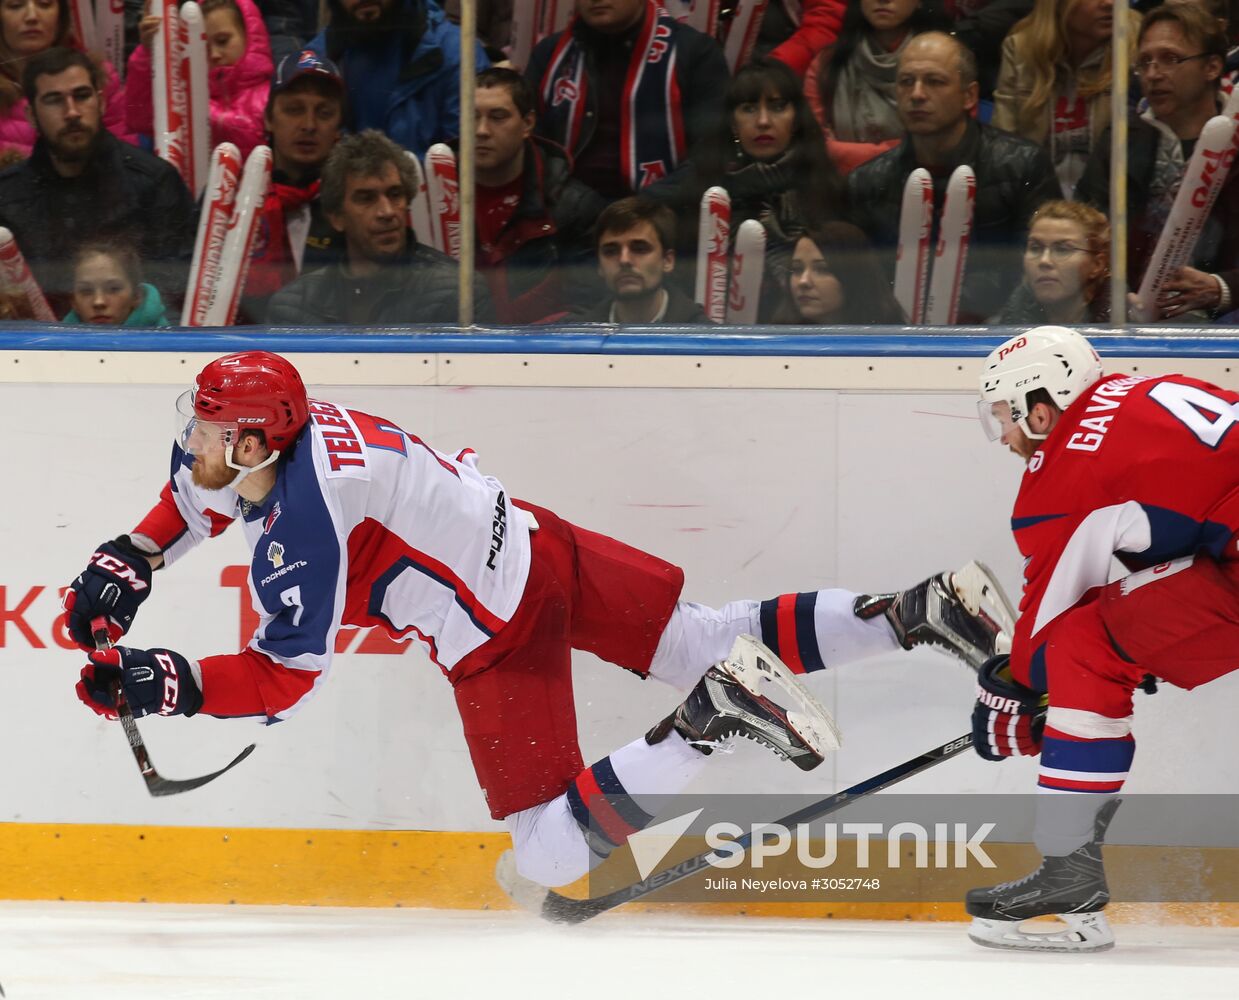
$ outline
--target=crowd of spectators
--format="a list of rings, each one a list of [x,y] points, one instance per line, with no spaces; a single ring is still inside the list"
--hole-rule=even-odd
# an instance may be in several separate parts
[[[683,0],[577,0],[567,27],[540,39],[523,59],[513,47],[513,16],[535,12],[539,0],[478,0],[475,108],[475,323],[516,328],[555,323],[706,324],[707,312],[696,300],[701,196],[716,186],[731,198],[731,240],[748,219],[760,223],[766,240],[757,321],[803,328],[901,325],[907,319],[893,292],[905,183],[920,168],[932,181],[934,244],[952,171],[967,164],[977,183],[957,321],[967,324],[1108,323],[1112,314],[1110,190],[1120,170],[1127,174],[1127,287],[1137,289],[1206,123],[1224,110],[1239,65],[1225,0],[1170,0],[1160,5],[1099,0],[770,0],[748,61],[731,68],[722,43],[728,4],[716,39],[688,25]],[[209,60],[209,122],[213,141],[272,148],[272,183],[262,204],[237,323],[287,327],[451,325],[457,319],[458,264],[413,229],[411,208],[420,183],[415,165],[434,143],[456,144],[461,121],[459,2],[431,0],[201,0]],[[179,321],[200,209],[175,168],[153,154],[152,50],[161,22],[151,4],[128,0],[125,75],[74,38],[69,0],[0,0],[0,225],[11,231],[54,314],[66,322],[151,327]],[[1154,303],[1127,301],[1138,322],[1224,323],[1239,306],[1239,170],[1224,182],[1188,264],[1169,275]],[[1129,36],[1128,150],[1118,164],[1111,157],[1112,38],[1120,18]],[[32,315],[16,289],[2,289],[3,316]]]

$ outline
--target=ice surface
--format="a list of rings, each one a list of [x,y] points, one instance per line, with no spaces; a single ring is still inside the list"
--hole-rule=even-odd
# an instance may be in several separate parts
[[[185,998],[282,998],[301,1000],[432,1000],[552,1000],[580,997],[592,1000],[702,1000],[800,996],[840,1000],[958,997],[983,993],[1011,1000],[1060,996],[1143,998],[1236,998],[1239,994],[1239,929],[1117,925],[1118,948],[1096,956],[1015,955],[978,948],[966,939],[964,924],[699,918],[688,915],[613,914],[576,928],[549,927],[524,914],[451,911],[36,902],[0,904],[0,981],[9,1000],[181,1000]]]

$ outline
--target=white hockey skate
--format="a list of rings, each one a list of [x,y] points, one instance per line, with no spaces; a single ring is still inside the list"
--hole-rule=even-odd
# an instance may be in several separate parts
[[[863,619],[885,616],[901,645],[907,650],[920,645],[930,645],[962,659],[977,670],[992,656],[1010,651],[1017,614],[995,575],[982,563],[973,560],[957,572],[937,574],[902,592],[859,596],[854,603],[854,613]]]
[[[776,655],[752,635],[738,636],[728,657],[710,669],[677,710],[645,737],[652,744],[663,740],[673,727],[692,745],[705,752],[726,747],[725,740],[739,737],[756,742],[806,771],[819,765],[827,753],[841,746],[841,733],[828,712],[800,683],[790,669]]]

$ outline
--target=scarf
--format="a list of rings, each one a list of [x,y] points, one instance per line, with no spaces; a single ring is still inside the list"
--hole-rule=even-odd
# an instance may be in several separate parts
[[[687,146],[676,69],[676,20],[651,0],[646,0],[644,19],[634,45],[621,97],[620,170],[634,193],[669,174],[685,156]],[[579,20],[574,16],[559,38],[539,86],[541,113],[548,135],[574,154],[579,152],[588,97],[585,48],[577,34]]]
[[[896,110],[895,79],[899,55],[913,37],[909,33],[894,52],[875,51],[871,38],[866,35],[843,66],[836,82],[831,114],[832,125],[837,138],[846,141],[874,143],[903,136],[904,131]]]
[[[750,162],[727,171],[723,184],[733,200],[733,234],[738,230],[740,222],[748,218],[756,218],[767,231],[768,247],[793,242],[803,235],[809,224],[808,214],[802,205],[795,183],[798,155],[794,144],[776,160],[768,162]]]
[[[288,238],[285,214],[308,204],[318,197],[321,181],[317,179],[304,188],[273,181],[263,204],[245,286],[245,296],[268,297],[297,278],[295,259]]]

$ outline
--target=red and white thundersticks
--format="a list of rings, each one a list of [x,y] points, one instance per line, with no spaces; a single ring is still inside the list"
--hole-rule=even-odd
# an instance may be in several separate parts
[[[406,151],[414,176],[414,194],[408,209],[408,223],[418,241],[429,246],[436,246],[434,238],[434,227],[431,222],[428,188],[423,168],[415,153]]]
[[[195,197],[204,189],[210,148],[208,109],[206,40],[201,11],[197,3],[191,1],[181,8],[177,0],[154,0],[162,22],[154,40],[152,57],[153,67],[154,144],[156,153],[175,167]]]
[[[429,148],[426,155],[425,170],[434,247],[458,260],[460,256],[459,186],[455,156],[446,144],[436,143]]]
[[[727,320],[729,324],[751,325],[756,323],[765,261],[766,231],[759,221],[750,219],[739,225],[732,258],[730,287],[728,298]]]
[[[259,145],[251,152],[245,164],[223,248],[221,265],[216,279],[213,299],[207,311],[205,326],[228,326],[235,320],[249,267],[250,259],[261,210],[270,185],[272,162],[271,149],[264,145]]]
[[[909,176],[905,185],[901,210],[894,285],[894,296],[911,325],[921,325],[924,321],[924,306],[929,270],[933,216],[933,189],[930,174],[923,168],[916,168]]]
[[[971,167],[961,164],[952,174],[948,183],[926,305],[926,322],[931,325],[951,325],[957,321],[960,295],[969,245],[976,189],[975,175]]]
[[[1184,174],[1169,214],[1144,273],[1137,295],[1139,311],[1145,321],[1155,315],[1157,296],[1172,273],[1189,262],[1206,220],[1234,162],[1239,134],[1236,119],[1224,115],[1212,117],[1204,126]]]
[[[730,238],[730,198],[724,187],[712,186],[703,193],[699,212],[698,255],[696,275],[695,298],[712,322],[722,323],[726,320],[728,291],[728,257]]]
[[[102,50],[105,58],[115,69],[119,78],[123,80],[125,69],[124,34],[124,0],[99,0],[99,5],[95,12],[95,45],[86,45],[88,50],[96,47]]]
[[[56,318],[9,229],[0,226],[0,277],[6,285],[24,295],[29,305],[33,318],[43,322],[55,322]]]
[[[201,212],[181,322],[185,326],[205,326],[216,292],[216,281],[220,271],[228,229],[233,215],[242,166],[239,150],[233,143],[221,143],[212,154],[205,200]]]
[[[199,3],[189,0],[180,9],[181,20],[177,72],[184,76],[188,102],[184,127],[188,159],[187,164],[189,173],[185,177],[187,186],[194,197],[199,197],[206,186],[212,147],[209,120],[209,91],[206,34],[203,15]]]

